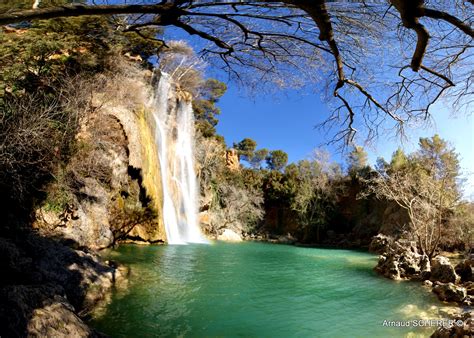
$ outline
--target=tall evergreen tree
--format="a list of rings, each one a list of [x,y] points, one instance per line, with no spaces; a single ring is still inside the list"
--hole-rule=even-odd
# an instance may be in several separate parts
[[[204,137],[210,137],[215,136],[216,132],[215,126],[217,125],[218,121],[217,116],[221,113],[220,108],[216,106],[216,104],[226,91],[228,86],[224,83],[212,78],[206,80],[203,86],[200,88],[199,95],[193,102],[193,108],[196,120],[196,127],[201,132]]]
[[[244,138],[243,140],[238,143],[234,143],[233,147],[237,150],[240,159],[242,159],[250,163],[250,162],[254,156],[254,154],[257,144],[253,139],[248,138]]]
[[[280,171],[285,168],[286,165],[288,161],[288,154],[282,150],[275,150],[270,152],[266,159],[267,165],[270,170],[273,170]]]
[[[265,160],[269,153],[269,150],[265,148],[261,148],[263,149],[259,149],[254,152],[254,155],[250,162],[251,166],[255,169],[260,169],[262,168],[262,164]]]

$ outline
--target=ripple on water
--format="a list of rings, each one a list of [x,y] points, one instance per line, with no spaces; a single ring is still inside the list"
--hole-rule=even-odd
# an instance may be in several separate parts
[[[343,250],[306,248],[258,243],[231,244],[218,243],[213,245],[157,246],[153,247],[123,246],[109,253],[112,258],[130,266],[132,270],[129,286],[126,290],[119,289],[113,294],[111,304],[93,318],[91,325],[113,337],[153,337],[158,336],[221,337],[225,336],[260,337],[382,337],[427,336],[435,329],[394,328],[381,326],[384,320],[438,319],[446,315],[450,307],[440,307],[434,296],[415,283],[398,283],[377,276],[372,269],[376,262],[376,257],[367,253]]]

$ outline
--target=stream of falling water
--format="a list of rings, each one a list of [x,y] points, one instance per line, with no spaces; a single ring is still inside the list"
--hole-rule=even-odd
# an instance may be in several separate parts
[[[153,105],[153,115],[156,126],[155,136],[158,152],[161,172],[163,192],[163,218],[168,244],[207,243],[200,231],[197,219],[198,187],[194,164],[194,116],[191,103],[184,100],[178,100],[169,75],[162,74],[156,86],[155,95]],[[176,106],[170,104],[170,100],[176,100]]]

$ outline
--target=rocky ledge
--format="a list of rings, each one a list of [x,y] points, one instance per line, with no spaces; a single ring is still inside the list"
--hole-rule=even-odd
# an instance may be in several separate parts
[[[390,237],[383,235],[376,235],[369,246],[369,251],[379,254],[379,260],[375,270],[386,277],[394,280],[409,279],[428,279],[431,272],[431,265],[429,259],[426,255],[419,253],[415,242],[400,239],[395,241]]]
[[[7,238],[0,238],[0,268],[2,272],[2,278],[0,282],[0,337],[23,337],[27,336],[48,337],[96,337],[102,335],[88,327],[82,320],[97,303],[106,300],[112,286],[125,278],[126,272],[122,268],[118,268],[113,264],[107,264],[101,261],[97,255],[85,249],[70,247],[71,243],[66,243],[39,236],[32,231]]]
[[[472,318],[472,307],[474,303],[474,280],[473,276],[474,260],[470,258],[463,260],[454,267],[447,257],[439,255],[430,261],[428,257],[419,252],[415,242],[401,239],[395,240],[391,237],[379,234],[373,238],[368,251],[380,254],[378,263],[375,270],[385,277],[396,280],[413,280],[422,281],[423,285],[435,293],[441,301],[455,303],[462,307],[464,312],[461,317],[454,320],[461,320],[463,324],[438,329],[431,337],[474,337],[474,324]]]

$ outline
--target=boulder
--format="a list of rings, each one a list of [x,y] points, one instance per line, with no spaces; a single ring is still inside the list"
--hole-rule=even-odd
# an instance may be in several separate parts
[[[461,282],[473,282],[474,280],[474,260],[470,259],[466,259],[455,266],[455,270],[456,274],[460,276]]]
[[[467,291],[465,287],[458,286],[452,283],[435,283],[434,288],[433,286],[433,291],[438,297],[441,301],[454,302],[460,303],[465,299],[467,295]]]
[[[397,280],[401,279],[401,275],[399,270],[397,257],[381,255],[379,258],[378,264],[375,268],[376,271],[381,274],[391,279]]]
[[[438,256],[432,260],[431,273],[430,280],[434,282],[434,281],[438,281],[442,283],[454,283],[458,280],[458,276],[457,276],[455,271],[448,258],[442,256]]]
[[[234,231],[230,229],[226,229],[216,238],[219,240],[223,241],[236,242],[240,242],[242,241],[242,237]]]
[[[7,336],[54,337],[93,337],[97,335],[77,316],[74,308],[68,301],[64,294],[64,289],[57,285],[49,284],[43,285],[22,285],[10,286],[0,289],[0,299],[4,306],[0,307],[0,322],[2,325],[0,331]]]

